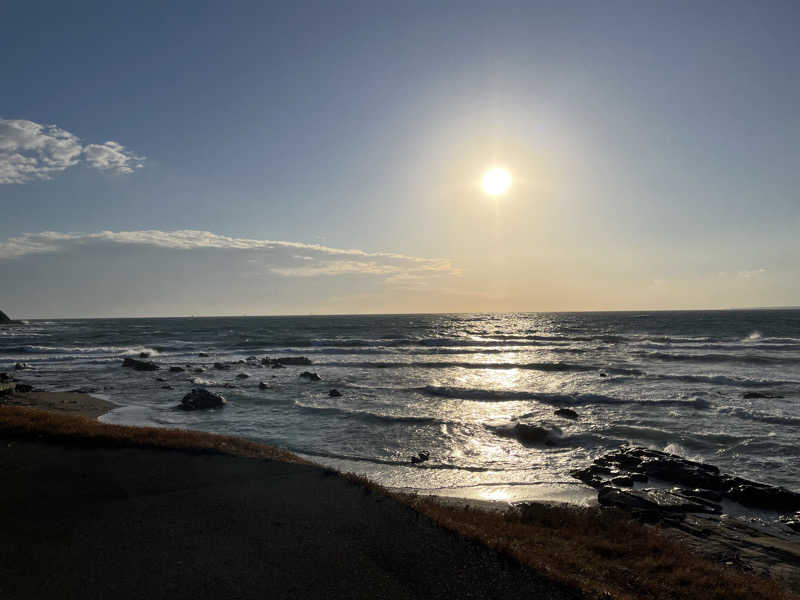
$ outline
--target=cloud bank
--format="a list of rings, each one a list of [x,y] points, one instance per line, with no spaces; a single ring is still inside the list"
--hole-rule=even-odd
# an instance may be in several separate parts
[[[448,259],[422,258],[393,253],[371,252],[355,249],[342,249],[307,243],[239,238],[218,235],[208,231],[184,230],[172,231],[144,230],[140,231],[104,231],[96,233],[66,233],[54,232],[28,233],[0,242],[0,260],[11,260],[34,254],[57,253],[61,255],[86,249],[95,250],[110,246],[147,247],[183,251],[201,250],[236,251],[247,253],[247,276],[272,274],[284,277],[311,277],[356,274],[387,277],[387,281],[400,280],[419,280],[428,276],[460,275]]]
[[[15,119],[0,119],[0,184],[24,183],[38,179],[48,179],[54,173],[61,172],[82,162],[93,168],[124,174],[128,174],[143,166],[144,157],[134,154],[117,142],[111,140],[101,144],[92,144],[82,145],[81,140],[75,134],[53,125],[44,125],[27,120]]]

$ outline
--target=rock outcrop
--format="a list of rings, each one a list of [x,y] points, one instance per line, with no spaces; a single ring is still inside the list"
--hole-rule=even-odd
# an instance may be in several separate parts
[[[138,371],[153,371],[161,369],[156,363],[149,361],[140,360],[129,357],[126,357],[123,361],[122,367],[131,368]]]
[[[6,324],[13,323],[15,322],[2,311],[0,311],[0,324]]]
[[[321,381],[321,377],[317,374],[312,372],[306,371],[305,371],[299,375],[299,378],[305,379],[309,381]]]
[[[718,503],[725,498],[753,508],[783,512],[794,512],[800,510],[800,494],[782,487],[764,484],[721,473],[715,466],[686,459],[676,455],[646,448],[625,446],[596,459],[592,465],[571,472],[572,476],[599,490],[598,501],[634,509],[663,510],[674,512],[718,512]],[[631,491],[622,491],[615,488],[632,486],[634,482],[644,483],[652,480],[675,486],[669,490],[669,497],[663,494],[663,490],[644,489]],[[711,504],[715,509],[695,510],[689,506],[693,503],[705,506]],[[679,496],[681,500],[676,500],[673,496]],[[674,506],[685,506],[679,510]]]
[[[299,357],[281,357],[272,359],[268,357],[264,357],[261,361],[261,364],[268,366],[273,366],[277,364],[284,366],[294,366],[298,365],[303,366],[311,365],[312,361],[306,357],[301,356]]]
[[[554,411],[554,415],[564,418],[572,420],[577,420],[579,417],[578,413],[571,409],[567,408],[561,408]]]
[[[184,396],[181,403],[178,408],[185,410],[194,410],[223,407],[227,401],[223,396],[201,388],[196,388]]]

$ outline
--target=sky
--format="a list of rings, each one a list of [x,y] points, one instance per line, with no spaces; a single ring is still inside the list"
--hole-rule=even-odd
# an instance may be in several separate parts
[[[6,0],[0,14],[0,309],[17,318],[61,317],[681,309],[800,305],[800,6],[795,2],[446,2],[45,2]],[[512,175],[511,188],[498,197],[481,190],[481,176],[495,166]]]

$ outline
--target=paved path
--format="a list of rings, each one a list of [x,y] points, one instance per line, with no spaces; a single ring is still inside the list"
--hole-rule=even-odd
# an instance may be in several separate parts
[[[579,598],[578,594],[521,567],[499,555],[443,529],[399,503],[369,492],[320,468],[242,458],[175,451],[136,449],[101,450],[0,438],[0,598],[162,599],[303,598],[441,598],[449,600],[469,598]]]

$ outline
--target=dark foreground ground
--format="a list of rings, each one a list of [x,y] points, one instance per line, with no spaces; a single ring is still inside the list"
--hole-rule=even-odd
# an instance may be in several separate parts
[[[580,598],[579,594],[520,566],[502,556],[439,527],[410,509],[317,467],[219,455],[168,450],[83,448],[0,437],[0,598],[94,598],[135,599],[322,598]]]

